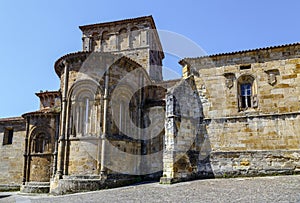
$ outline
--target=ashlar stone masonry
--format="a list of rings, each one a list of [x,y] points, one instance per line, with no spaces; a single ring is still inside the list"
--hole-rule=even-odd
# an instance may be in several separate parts
[[[60,80],[60,89],[56,91],[42,91],[36,94],[40,100],[40,110],[24,113],[21,117],[0,119],[0,190],[21,189],[21,192],[62,194],[116,187],[146,180],[159,180],[163,184],[202,178],[291,174],[300,172],[300,43],[192,58],[185,58],[178,61],[182,66],[182,77],[175,80],[162,80],[162,62],[164,54],[152,15],[138,18],[80,26],[82,33],[82,51],[66,54],[55,62],[54,69]]]

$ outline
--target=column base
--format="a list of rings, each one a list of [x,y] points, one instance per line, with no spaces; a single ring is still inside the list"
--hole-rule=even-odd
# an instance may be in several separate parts
[[[178,179],[177,178],[173,178],[161,177],[160,180],[160,184],[172,184],[178,182]]]

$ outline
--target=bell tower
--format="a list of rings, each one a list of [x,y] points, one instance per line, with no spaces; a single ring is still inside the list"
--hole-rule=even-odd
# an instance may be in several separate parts
[[[162,60],[164,55],[155,24],[152,16],[142,17],[103,23],[80,26],[82,33],[83,51],[92,52],[92,51],[122,54],[140,64],[146,70],[153,81],[162,81]]]

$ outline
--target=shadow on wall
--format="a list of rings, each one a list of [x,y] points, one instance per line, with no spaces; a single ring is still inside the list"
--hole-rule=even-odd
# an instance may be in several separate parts
[[[212,167],[210,161],[211,146],[208,135],[206,131],[206,125],[203,120],[203,109],[200,97],[197,90],[194,79],[194,76],[189,76],[181,81],[171,89],[168,91],[166,99],[167,107],[167,115],[165,141],[164,164],[164,178],[169,183],[201,178],[214,178]],[[169,169],[167,163],[173,163]],[[164,179],[160,180],[164,183]],[[169,157],[172,157],[170,161]]]

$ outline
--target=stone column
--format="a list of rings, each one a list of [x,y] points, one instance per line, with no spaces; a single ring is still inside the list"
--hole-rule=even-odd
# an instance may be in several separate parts
[[[59,124],[60,118],[59,120],[59,115],[56,115],[55,118],[55,147],[53,155],[54,156],[53,167],[53,177],[54,177],[57,171],[57,165],[58,147],[59,131]]]
[[[70,143],[69,139],[66,139],[69,135],[70,131],[69,132],[70,119],[71,107],[69,102],[67,101],[65,113],[65,134],[64,132],[65,137],[65,144],[67,147]],[[64,154],[65,159],[64,164],[64,170],[63,174],[66,175],[68,175],[68,161],[66,160],[68,157],[69,152],[68,151],[68,147],[65,151],[65,156]],[[67,99],[67,94],[66,96],[66,101]]]
[[[65,150],[65,142],[66,122],[67,100],[68,82],[68,65],[65,61],[64,64],[64,87],[62,97],[62,102],[61,121],[61,125],[59,141],[58,160],[58,169],[57,174],[60,180],[62,178],[64,169]]]
[[[105,159],[106,143],[107,125],[107,120],[108,102],[108,93],[109,75],[109,68],[107,68],[105,75],[105,79],[104,96],[104,102],[103,122],[103,132],[101,137],[102,139],[101,157],[101,161],[100,176],[102,180],[105,180],[107,177],[105,165]]]
[[[98,125],[96,129],[96,134],[98,134],[98,147],[97,160],[98,164],[97,168],[98,174],[100,174],[101,166],[101,153],[102,137],[102,128],[103,130],[102,121],[103,123],[102,114],[102,107],[104,106],[103,103],[103,94],[101,94],[101,99],[97,102],[99,102],[97,108],[97,123]]]
[[[30,117],[27,116],[26,119],[26,132],[25,145],[24,158],[23,179],[22,184],[25,185],[27,174],[27,170],[28,166],[27,168],[28,160],[28,145],[29,131],[30,121]]]
[[[147,145],[147,141],[143,139],[142,138],[142,131],[144,123],[143,118],[144,120],[144,114],[143,110],[144,106],[144,88],[141,88],[139,93],[138,102],[138,119],[138,136],[141,143],[141,156],[140,169],[139,169],[142,174],[146,171],[147,171],[147,167],[149,167],[147,157],[146,155],[148,154]],[[139,87],[144,87],[144,76],[141,72],[139,75]]]

